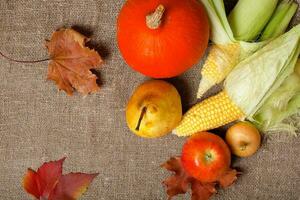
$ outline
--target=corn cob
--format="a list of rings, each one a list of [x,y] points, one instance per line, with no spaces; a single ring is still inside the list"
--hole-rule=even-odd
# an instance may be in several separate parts
[[[278,0],[239,0],[236,6],[231,13],[228,20],[226,16],[224,4],[222,0],[201,0],[206,9],[210,19],[211,27],[211,41],[214,43],[208,56],[207,60],[204,65],[201,72],[202,77],[197,94],[197,98],[201,98],[205,92],[215,85],[221,83],[227,76],[235,66],[246,58],[253,54],[259,49],[268,43],[270,38],[276,37],[284,33],[292,17],[295,13],[297,5],[290,0],[285,0],[280,3],[278,8],[276,9],[276,7]],[[268,22],[271,16],[272,17],[262,36],[259,40],[263,42],[245,42],[255,40]],[[275,9],[276,11],[273,16],[272,15]]]
[[[198,92],[197,97],[201,98],[205,92],[215,85],[221,83],[235,66],[242,60],[248,56],[252,54],[258,49],[266,44],[265,42],[257,43],[249,43],[238,41],[234,38],[233,33],[229,24],[226,16],[224,4],[222,0],[201,0],[206,9],[209,16],[212,30],[211,33],[211,41],[215,44],[212,47],[207,60],[204,65],[201,71],[202,78],[200,83]]]
[[[173,132],[178,136],[188,136],[193,134],[197,132],[204,131],[216,128],[229,123],[233,121],[241,119],[245,116],[242,110],[237,107],[224,90],[218,94],[203,101],[197,104],[188,111],[184,116],[180,124]]]
[[[174,130],[174,134],[181,136],[188,136],[198,132],[204,131],[216,128],[239,119],[243,120],[246,119],[253,121],[253,117],[258,110],[265,104],[268,97],[276,91],[281,84],[294,70],[296,62],[300,53],[300,25],[297,25],[287,33],[275,39],[258,51],[237,65],[227,77],[224,86],[224,90],[215,96],[209,98],[191,108],[184,116],[178,127]]]
[[[202,79],[201,79],[198,91],[197,98],[201,98],[205,92],[215,85],[221,83],[226,77],[238,62],[239,61],[240,51],[240,47],[239,43],[228,43],[230,44],[220,45],[222,44],[218,45],[217,44],[212,46],[206,61],[201,71]]]

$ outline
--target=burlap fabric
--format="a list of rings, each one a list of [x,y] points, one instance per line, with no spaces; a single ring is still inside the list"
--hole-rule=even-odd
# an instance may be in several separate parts
[[[167,199],[161,181],[170,174],[160,168],[160,164],[171,156],[180,154],[181,147],[185,140],[172,135],[159,139],[151,140],[143,139],[135,136],[128,131],[125,121],[124,110],[127,101],[134,89],[147,78],[131,70],[123,61],[116,44],[116,17],[124,1],[118,0],[0,0],[0,48],[2,52],[16,59],[34,60],[47,57],[47,53],[44,47],[44,39],[50,37],[52,32],[57,28],[74,26],[77,30],[92,37],[94,45],[103,57],[105,62],[98,74],[101,78],[101,90],[97,93],[84,98],[77,94],[70,98],[63,92],[59,92],[53,82],[45,81],[47,70],[47,62],[36,64],[17,64],[0,57],[0,200],[27,200],[32,199],[22,190],[21,179],[28,167],[36,168],[45,161],[58,159],[64,156],[68,157],[65,163],[65,172],[78,171],[95,173],[100,173],[82,199],[89,200],[154,200]],[[284,135],[278,134],[264,141],[263,148],[253,157],[246,159],[234,159],[234,165],[242,170],[243,174],[234,186],[225,191],[221,190],[213,199],[225,199],[240,200],[257,199],[298,200],[300,196],[300,139]],[[199,72],[202,62],[180,77],[169,80],[178,88],[182,96],[185,109],[196,102],[195,96],[200,77]],[[190,199],[187,195],[176,199]]]

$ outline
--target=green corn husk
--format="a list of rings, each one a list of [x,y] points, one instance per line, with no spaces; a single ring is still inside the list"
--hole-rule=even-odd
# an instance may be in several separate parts
[[[212,87],[217,84],[221,83],[235,66],[238,63],[247,57],[251,55],[266,44],[267,44],[267,41],[260,42],[256,43],[250,43],[242,41],[239,41],[234,38],[233,33],[227,19],[224,5],[223,0],[201,0],[206,10],[210,20],[211,30],[210,40],[214,43],[212,49],[218,49],[221,51],[214,51],[214,53],[210,52],[209,58],[211,54],[212,59],[207,60],[204,66],[204,68],[213,68],[209,61],[210,60],[217,64],[217,69],[207,69],[210,70],[217,70],[218,78],[205,75],[203,68],[201,71],[202,77],[199,87],[197,97],[201,98],[204,93]],[[219,45],[223,48],[213,48]],[[229,50],[233,52],[228,53]],[[221,63],[218,62],[220,59]],[[225,49],[228,49],[226,52]],[[233,49],[230,47],[234,47]]]
[[[300,72],[300,60],[298,59],[294,73],[287,77],[280,87],[268,98],[264,104],[255,114],[253,118],[254,123],[262,130],[265,132],[273,132],[284,131],[296,135],[296,131],[300,129]]]
[[[278,0],[239,0],[234,8],[229,15],[228,20],[235,37],[237,40],[246,41],[252,41],[256,39],[267,24],[276,8],[277,4],[278,4]]]
[[[299,104],[299,93],[297,92],[289,91],[291,92],[288,98],[290,103],[287,109],[275,116],[271,120],[268,119],[270,115],[261,113],[269,107],[270,101],[282,93],[285,88],[298,81],[298,79],[293,76],[297,60],[300,53],[300,25],[297,25],[287,33],[273,40],[264,47],[237,65],[235,69],[229,74],[225,81],[225,90],[238,107],[242,109],[245,114],[247,119],[261,125],[258,127],[273,127],[278,126],[278,122],[290,115]],[[279,101],[281,106],[288,101],[284,101]],[[295,86],[294,91],[298,91],[298,86]],[[290,82],[285,82],[289,80],[293,80]]]
[[[201,0],[206,10],[210,20],[211,30],[210,38],[213,43],[211,50],[208,55],[207,59],[201,71],[202,78],[199,85],[197,96],[197,98],[201,98],[210,88],[218,84],[222,83],[227,76],[237,64],[257,51],[272,40],[267,40],[259,42],[248,42],[239,40],[235,38],[226,16],[223,0]],[[265,0],[258,0],[260,1],[250,0],[256,2],[263,8],[266,13],[272,13],[275,8],[261,5],[260,3],[264,4]],[[277,19],[279,27],[283,27],[289,23],[290,17],[286,17]],[[239,9],[243,7],[240,5],[247,1],[249,4],[249,0],[240,0],[235,9],[235,13],[240,13]],[[282,30],[283,32],[283,28],[271,27],[272,23],[270,21],[270,28],[268,28],[269,33],[273,30],[277,34]],[[248,24],[247,27],[254,30],[257,26],[257,24]],[[249,9],[256,13],[257,8],[255,9]],[[283,1],[280,6],[286,5]],[[257,15],[262,12],[260,8]],[[275,1],[271,2],[275,5]],[[274,15],[278,18],[279,15]],[[246,20],[243,24],[247,23]]]
[[[209,17],[211,30],[210,40],[216,44],[225,44],[232,43],[236,42],[235,37],[234,39],[233,33],[229,24],[227,18],[224,5],[223,0],[201,0],[206,10]]]
[[[293,0],[282,0],[276,9],[271,19],[264,30],[260,38],[260,41],[262,41],[274,38],[279,36],[285,32],[292,18],[296,12],[298,7],[298,3],[293,2]]]

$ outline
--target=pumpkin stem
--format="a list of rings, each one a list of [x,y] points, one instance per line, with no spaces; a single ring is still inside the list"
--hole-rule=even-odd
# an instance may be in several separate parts
[[[162,18],[163,15],[165,10],[164,6],[160,4],[153,13],[150,14],[146,16],[146,23],[148,28],[152,29],[156,29],[160,26]]]

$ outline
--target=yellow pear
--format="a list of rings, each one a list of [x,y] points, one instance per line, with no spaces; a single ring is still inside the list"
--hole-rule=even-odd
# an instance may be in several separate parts
[[[179,94],[175,87],[169,83],[161,80],[150,80],[140,85],[135,91],[131,97],[127,105],[126,112],[126,116],[127,124],[130,130],[137,135],[142,137],[149,138],[154,138],[163,136],[169,133],[178,125],[181,120],[182,116],[182,110],[181,99]]]

